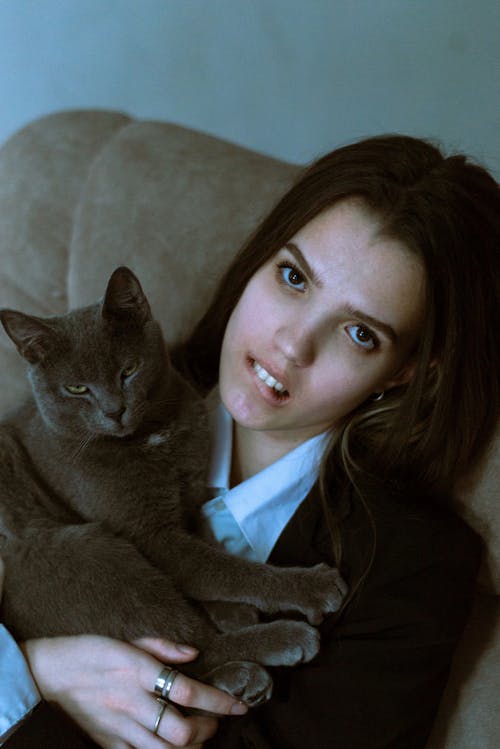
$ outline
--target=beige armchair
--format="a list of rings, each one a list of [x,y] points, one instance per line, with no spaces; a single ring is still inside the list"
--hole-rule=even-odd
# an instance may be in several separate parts
[[[224,269],[243,240],[299,171],[297,167],[185,128],[158,122],[139,122],[117,112],[83,111],[62,113],[42,118],[20,131],[0,149],[0,304],[41,315],[57,314],[76,306],[92,303],[102,295],[106,279],[115,267],[124,263],[137,272],[170,343],[184,335],[204,310]],[[500,740],[500,654],[498,628],[498,593],[500,589],[500,522],[495,504],[500,495],[500,450],[492,448],[488,458],[458,491],[457,508],[480,533],[485,541],[485,557],[473,613],[457,655],[428,749],[494,749]],[[27,390],[23,364],[4,334],[0,336],[0,415],[22,398]]]

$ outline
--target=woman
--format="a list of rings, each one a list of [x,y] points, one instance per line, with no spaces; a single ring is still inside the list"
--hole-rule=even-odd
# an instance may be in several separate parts
[[[322,652],[311,664],[274,672],[274,698],[261,708],[233,718],[182,717],[177,706],[203,707],[221,715],[246,710],[232,699],[181,674],[173,681],[168,711],[156,705],[152,689],[163,663],[178,664],[195,656],[177,651],[172,643],[142,641],[134,646],[90,636],[26,642],[23,648],[38,687],[47,700],[56,701],[101,747],[200,747],[218,729],[210,747],[331,747],[339,748],[424,747],[447,676],[451,656],[466,620],[479,560],[478,540],[446,506],[455,480],[469,469],[491,436],[498,411],[498,251],[500,236],[500,197],[497,183],[482,169],[457,156],[445,159],[435,147],[415,139],[396,136],[371,139],[336,150],[311,166],[266,219],[229,269],[211,308],[183,349],[176,352],[177,365],[206,393],[218,383],[223,408],[218,410],[213,434],[222,451],[212,459],[211,476],[220,496],[205,507],[206,534],[220,540],[233,552],[274,563],[310,565],[322,561],[339,566],[351,590],[341,613],[322,622]],[[29,729],[28,720],[10,740]]]

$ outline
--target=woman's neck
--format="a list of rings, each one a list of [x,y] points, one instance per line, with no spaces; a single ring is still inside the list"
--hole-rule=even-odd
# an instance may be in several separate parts
[[[231,472],[230,483],[232,487],[258,473],[301,444],[304,440],[298,439],[296,434],[291,434],[262,431],[247,429],[235,423],[233,423],[233,439]]]

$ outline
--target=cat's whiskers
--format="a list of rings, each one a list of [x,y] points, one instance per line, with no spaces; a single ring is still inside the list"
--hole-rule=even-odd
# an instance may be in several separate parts
[[[76,460],[80,455],[88,446],[88,445],[95,440],[96,436],[92,433],[86,430],[82,430],[83,434],[83,438],[80,442],[76,450],[72,453],[71,458],[72,460]]]

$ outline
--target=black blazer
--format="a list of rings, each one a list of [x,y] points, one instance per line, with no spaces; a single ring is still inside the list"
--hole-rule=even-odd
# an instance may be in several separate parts
[[[369,563],[375,539],[375,551],[369,571],[354,598],[340,617],[332,615],[321,624],[322,646],[319,656],[312,662],[296,668],[272,670],[275,686],[272,701],[242,717],[221,719],[217,736],[205,745],[209,749],[343,749],[424,749],[448,674],[452,654],[466,622],[480,559],[480,542],[473,532],[455,515],[424,496],[377,487],[371,491],[368,503],[376,533],[361,502],[346,498],[341,523],[344,553],[341,571],[348,583],[358,579]],[[279,565],[312,565],[322,561],[333,564],[331,545],[317,494],[314,488],[282,533],[269,561]],[[44,704],[4,745],[9,749],[95,747]]]
[[[347,501],[341,524],[344,552],[341,571],[348,583],[358,579],[366,568],[375,540],[375,550],[370,569],[354,598],[340,617],[332,616],[322,623],[322,651],[312,663],[291,669],[274,669],[275,689],[271,701],[241,718],[221,721],[218,735],[206,746],[223,749],[424,749],[449,672],[452,654],[467,620],[480,558],[480,539],[454,514],[422,495],[376,487],[370,493],[369,505],[376,535],[362,504],[351,497]],[[279,539],[270,559],[273,564],[314,564],[323,561],[333,564],[330,539],[322,514],[319,498],[313,489]]]

